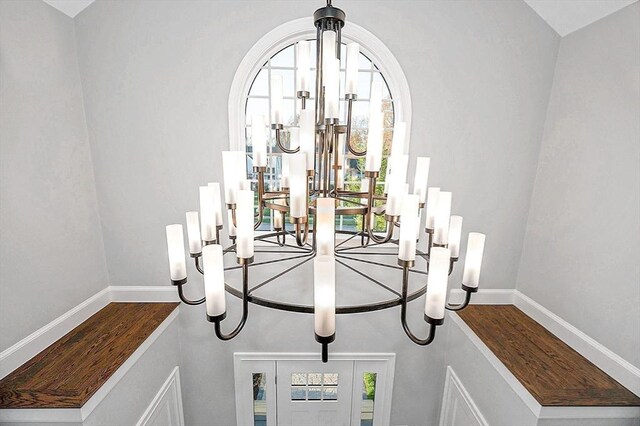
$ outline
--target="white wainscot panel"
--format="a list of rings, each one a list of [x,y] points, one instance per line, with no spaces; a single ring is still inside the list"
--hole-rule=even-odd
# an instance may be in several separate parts
[[[486,421],[459,379],[452,368],[449,365],[447,368],[443,399],[440,417],[440,426],[488,426]]]
[[[177,366],[172,372],[163,385],[137,424],[137,426],[184,426],[184,420],[181,393],[179,374],[179,369]]]

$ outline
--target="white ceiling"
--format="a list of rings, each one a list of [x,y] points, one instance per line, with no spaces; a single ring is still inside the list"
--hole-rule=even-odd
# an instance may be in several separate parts
[[[523,0],[562,37],[590,24],[638,0]],[[42,0],[50,5],[73,18],[96,0]]]
[[[69,16],[73,18],[79,13],[96,0],[43,0],[43,1],[62,12]]]
[[[611,14],[628,5],[633,3],[638,0],[523,0],[561,36],[564,36],[590,24]]]

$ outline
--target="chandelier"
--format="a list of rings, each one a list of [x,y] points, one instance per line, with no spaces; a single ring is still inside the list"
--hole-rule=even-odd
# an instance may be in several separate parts
[[[296,95],[301,105],[297,125],[285,130],[283,123],[283,88],[281,76],[273,75],[271,82],[271,120],[261,115],[251,116],[251,134],[253,169],[257,182],[255,193],[247,179],[245,151],[222,152],[227,229],[231,244],[225,248],[221,245],[220,232],[223,228],[223,209],[220,183],[200,187],[200,212],[186,212],[189,253],[197,269],[204,277],[205,297],[192,301],[184,295],[187,275],[182,224],[166,226],[171,281],[183,303],[190,305],[206,304],[206,319],[213,323],[216,336],[225,342],[238,335],[247,321],[250,303],[281,311],[313,314],[315,338],[322,346],[322,362],[328,361],[328,345],[335,340],[335,315],[377,311],[400,306],[400,322],[409,339],[419,345],[429,345],[434,339],[437,326],[443,324],[445,310],[464,310],[478,286],[485,236],[479,233],[469,233],[461,288],[465,293],[464,303],[456,305],[446,304],[448,279],[459,257],[463,217],[451,215],[451,193],[427,185],[430,158],[417,157],[413,190],[410,194],[406,182],[408,158],[402,151],[406,134],[405,122],[395,123],[384,191],[376,191],[383,158],[382,82],[371,84],[367,143],[364,150],[354,147],[351,140],[353,103],[358,101],[357,89],[359,45],[351,42],[346,47],[345,97],[346,121],[340,122],[340,89],[341,31],[345,23],[345,13],[328,2],[315,12],[316,86],[311,88],[310,41],[301,41],[296,44],[297,64]],[[258,296],[254,292],[313,260],[313,279],[295,284],[303,286],[313,282],[313,305],[296,304]],[[336,306],[336,264],[388,291],[390,296],[378,302]],[[280,190],[266,191],[268,124],[275,133],[275,142],[283,153]],[[407,322],[407,305],[425,294],[424,319],[428,326],[427,337],[419,338],[410,329]],[[364,159],[364,176],[359,191],[346,190],[343,166],[347,151],[352,157]],[[221,330],[226,314],[226,292],[242,300],[242,316],[236,327],[227,334]],[[256,266],[294,260],[299,262],[249,287],[250,271]],[[401,279],[401,290],[373,278],[364,268],[384,268]],[[336,217],[356,215],[362,219],[361,230],[335,229]],[[239,289],[225,283],[225,271],[241,269],[243,286]],[[257,233],[267,208],[273,212],[273,232]],[[255,261],[254,253],[280,253],[277,259]],[[417,290],[409,292],[410,275],[421,281]],[[224,267],[224,255],[235,256],[237,265]],[[426,239],[426,251],[416,249],[421,236]],[[255,241],[263,245],[280,251],[254,249]],[[423,258],[427,268],[416,268],[416,258]],[[422,212],[426,215],[425,233],[420,231]],[[382,220],[387,231],[375,232]],[[392,260],[388,262],[370,260],[377,256]],[[352,267],[346,260],[357,262],[362,268]],[[310,106],[312,88],[315,102],[314,108]]]

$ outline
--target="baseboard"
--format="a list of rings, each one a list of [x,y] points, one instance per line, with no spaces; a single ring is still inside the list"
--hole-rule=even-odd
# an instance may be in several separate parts
[[[109,289],[111,297],[111,301],[116,302],[179,302],[180,300],[175,286],[166,285],[164,286],[110,286]]]
[[[109,287],[107,287],[57,318],[20,341],[0,353],[0,379],[4,377],[62,337],[67,333],[104,307],[111,301]]]
[[[479,289],[478,292],[473,294],[471,298],[471,304],[514,304],[514,294],[515,290],[511,289]],[[450,298],[449,302],[456,304],[464,302],[465,292],[461,289],[452,289],[450,292]]]
[[[590,361],[635,394],[640,396],[640,369],[636,367],[589,336],[521,292],[514,290],[514,303],[517,307]]]

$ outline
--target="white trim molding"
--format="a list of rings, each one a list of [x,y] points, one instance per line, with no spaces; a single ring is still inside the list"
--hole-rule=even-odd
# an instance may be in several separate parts
[[[243,396],[239,390],[243,388],[239,372],[243,372],[245,368],[257,366],[267,373],[267,381],[266,386],[276,390],[276,368],[276,361],[320,361],[319,353],[299,353],[251,352],[234,352],[234,371],[236,395],[236,405],[237,425],[247,424],[242,415],[251,399]],[[385,371],[384,382],[385,395],[376,396],[376,401],[381,401],[382,406],[374,408],[383,425],[390,425],[392,392],[393,391],[396,353],[329,353],[329,361],[354,361],[354,372],[359,363],[373,362],[385,366],[381,371]],[[272,405],[271,412],[275,412],[275,402],[273,398],[267,402]],[[367,365],[366,370],[371,371],[372,365]],[[241,377],[248,377],[244,373]],[[269,416],[266,421],[269,425]],[[256,371],[254,367],[251,371]]]
[[[543,407],[538,402],[511,372],[482,341],[455,312],[451,312],[448,316],[457,327],[462,331],[478,350],[489,362],[516,394],[538,419],[630,419],[640,417],[640,407],[623,407],[609,406],[587,407]]]
[[[111,301],[110,296],[110,288],[107,287],[99,292],[18,342],[0,353],[0,379],[3,378],[52,344],[74,328],[79,325],[108,304]]]
[[[450,419],[449,413],[452,408],[449,403],[452,401],[451,394],[456,390],[463,399],[473,415],[478,424],[484,426],[488,426],[488,423],[464,386],[450,365],[448,365],[446,369],[445,384],[442,401],[439,426],[447,426],[447,420]]]
[[[174,392],[173,408],[176,412],[177,422],[179,426],[185,426],[184,418],[180,380],[179,367],[176,366],[162,386],[138,422],[136,426],[146,426],[153,417],[156,412],[165,399],[165,398],[170,392]]]
[[[540,324],[564,342],[635,394],[640,396],[640,370],[629,362],[555,314],[521,292],[514,290],[514,305]]]
[[[312,17],[297,19],[283,24],[270,31],[254,44],[244,57],[237,69],[230,90],[228,110],[230,150],[244,150],[245,132],[245,104],[252,82],[265,62],[280,50],[298,41],[317,37]],[[376,65],[383,75],[391,93],[394,104],[396,121],[404,121],[407,125],[407,129],[411,130],[411,120],[412,112],[410,91],[406,77],[398,61],[385,44],[369,31],[349,20],[342,30],[343,41],[359,43],[361,51]],[[408,153],[408,146],[404,146],[404,152]]]
[[[67,422],[73,423],[85,421],[91,413],[152,345],[173,322],[178,317],[179,306],[164,320],[134,352],[95,393],[81,408],[77,409],[0,409],[0,423],[5,422],[29,423],[38,422],[48,423]]]
[[[180,302],[177,292],[176,287],[172,285],[166,285],[162,286],[110,286],[109,289],[112,302]]]

